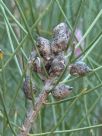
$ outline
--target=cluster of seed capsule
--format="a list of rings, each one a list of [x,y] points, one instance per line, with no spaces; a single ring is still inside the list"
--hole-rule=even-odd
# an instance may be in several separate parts
[[[66,62],[64,54],[64,52],[67,48],[67,45],[70,38],[70,33],[66,24],[64,23],[59,23],[53,30],[53,39],[51,40],[45,39],[47,38],[39,37],[37,38],[36,45],[37,46],[40,53],[41,58],[34,52],[36,51],[32,51],[30,56],[29,59],[28,64],[29,64],[32,71],[36,72],[44,77],[45,73],[44,72],[44,68],[43,70],[42,63],[43,63],[48,74],[51,79],[52,77],[52,81],[56,76],[58,76],[62,73],[66,66]],[[69,68],[69,70],[70,74],[76,76],[76,75],[80,76],[84,76],[87,73],[91,71],[91,70],[84,62],[78,61],[80,62],[75,62],[75,63],[70,65]],[[62,99],[69,95],[72,90],[72,87],[65,85],[60,85],[60,84],[56,86],[54,90],[52,90],[52,95],[57,99]],[[27,97],[27,95],[31,95],[31,93],[27,93],[27,89],[28,91],[30,90],[29,85],[26,85],[27,83],[29,84],[29,82],[25,82],[28,80],[26,79],[25,78],[24,86],[28,86],[27,87],[23,87],[24,89],[25,94],[27,98],[32,98],[31,96]],[[33,86],[31,87],[34,88]],[[33,90],[35,89],[31,89]]]

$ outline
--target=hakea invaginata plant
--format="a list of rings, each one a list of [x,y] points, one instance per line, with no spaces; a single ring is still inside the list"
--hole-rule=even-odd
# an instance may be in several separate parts
[[[45,79],[43,80],[46,84],[46,81],[44,80],[49,80],[54,81],[55,78],[61,75],[66,66],[67,61],[66,60],[65,54],[64,52],[66,51],[71,34],[68,29],[67,25],[64,23],[59,23],[53,30],[53,36],[52,40],[49,40],[43,37],[38,37],[36,42],[36,46],[38,47],[41,58],[34,52],[36,51],[32,51],[28,62],[29,67],[27,68],[31,68],[31,70],[41,75]],[[82,61],[78,61],[74,63],[69,65],[68,68],[70,74],[76,76],[85,76],[86,74],[87,73],[91,71],[91,69]],[[72,90],[73,87],[63,84],[58,84],[51,92],[55,99],[62,99],[68,96]],[[31,99],[32,97],[31,95],[33,94],[32,91],[35,92],[36,88],[33,83],[30,84],[29,78],[27,74],[27,78],[26,76],[23,86],[23,89],[27,98]],[[46,71],[48,74],[48,78],[45,77],[44,70],[42,66],[42,62],[44,64]],[[73,41],[73,44],[75,44],[75,41]],[[53,86],[53,84],[50,85]]]

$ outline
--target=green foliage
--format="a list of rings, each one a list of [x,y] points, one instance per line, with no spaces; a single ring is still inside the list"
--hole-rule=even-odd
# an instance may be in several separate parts
[[[67,84],[74,87],[74,91],[67,99],[59,101],[55,101],[50,95],[48,101],[41,110],[31,130],[29,135],[33,136],[42,135],[50,135],[50,132],[54,132],[58,136],[87,136],[102,136],[102,116],[101,118],[102,110],[101,98],[102,94],[101,90],[102,88],[102,57],[101,55],[102,51],[101,47],[102,39],[102,0],[17,0],[0,0],[0,48],[3,52],[4,56],[2,60],[0,60],[0,136],[17,135],[24,120],[28,108],[28,104],[32,106],[32,103],[28,102],[25,99],[22,89],[23,80],[26,72],[27,62],[29,55],[34,47],[37,51],[36,43],[36,39],[38,35],[51,39],[52,35],[52,28],[61,22],[66,22],[69,28],[72,33],[70,42],[68,47],[74,50],[72,47],[72,41],[78,36],[74,34],[77,28],[82,34],[81,40],[77,41],[76,47],[81,48],[82,51],[79,57],[75,57],[74,53],[70,54],[66,54],[69,58],[68,65],[73,62],[74,62],[79,58],[83,59],[94,71],[84,77],[69,77],[68,72],[64,71],[57,81],[63,83]],[[34,79],[38,85],[41,90],[43,85],[39,78],[35,73]],[[84,42],[84,46],[81,46],[83,42]]]

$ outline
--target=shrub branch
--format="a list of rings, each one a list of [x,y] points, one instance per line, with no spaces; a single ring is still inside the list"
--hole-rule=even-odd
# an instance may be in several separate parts
[[[25,119],[24,123],[23,123],[21,132],[20,132],[19,136],[27,136],[31,128],[32,124],[35,120],[41,108],[45,102],[47,98],[49,93],[45,90],[41,92],[35,102],[35,104],[33,108],[33,110],[32,108],[29,112],[28,110],[27,117]]]

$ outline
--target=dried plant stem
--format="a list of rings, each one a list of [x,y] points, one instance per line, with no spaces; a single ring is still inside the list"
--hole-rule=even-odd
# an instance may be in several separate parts
[[[22,126],[22,129],[19,135],[20,136],[27,136],[31,128],[32,124],[32,122],[33,124],[42,106],[45,102],[47,98],[49,93],[46,91],[42,91],[39,95],[35,102],[34,108],[29,111],[28,110],[27,116]]]

